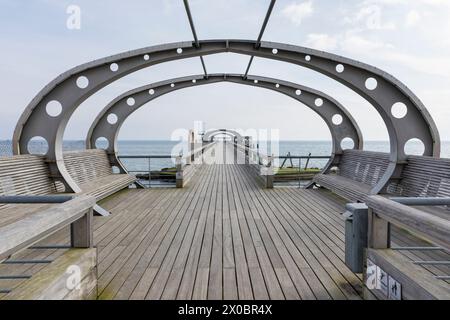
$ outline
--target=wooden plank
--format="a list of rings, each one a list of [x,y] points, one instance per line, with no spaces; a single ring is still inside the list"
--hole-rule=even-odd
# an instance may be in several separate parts
[[[35,243],[41,239],[52,234],[67,225],[85,216],[95,203],[94,198],[85,196],[86,197],[78,197],[65,203],[53,206],[41,212],[37,213],[17,222],[0,228],[0,261],[8,257],[8,256],[29,246]]]
[[[94,271],[96,266],[96,249],[71,249],[62,256],[52,263],[44,268],[30,279],[23,282],[20,286],[16,288],[9,294],[4,297],[8,300],[41,300],[76,299],[80,299],[87,298],[89,293],[96,286],[96,276],[92,277]],[[71,279],[73,272],[68,272],[68,268],[75,265],[80,273],[78,280],[80,280],[81,291],[77,293],[73,292],[79,290],[76,285],[74,281],[72,286],[67,285],[72,283]],[[82,282],[86,277],[90,277],[88,282]]]
[[[382,250],[368,249],[366,257],[379,266],[402,285],[402,299],[411,300],[433,300],[437,299],[442,300],[450,300],[450,286],[445,284],[441,281],[434,278],[430,275],[423,272],[422,268],[415,265],[393,250]]]
[[[336,279],[337,274],[335,273],[333,268],[327,267],[328,264],[325,262],[324,257],[321,253],[322,247],[316,247],[314,242],[313,242],[308,239],[318,231],[311,232],[307,231],[311,226],[311,222],[304,224],[302,219],[294,216],[290,208],[286,205],[289,201],[285,204],[281,201],[284,197],[276,197],[272,198],[278,202],[279,200],[279,204],[275,206],[271,204],[271,201],[267,198],[266,194],[269,195],[274,192],[261,192],[262,196],[255,196],[255,198],[261,198],[266,200],[266,204],[270,207],[267,208],[272,208],[272,212],[277,214],[272,216],[273,218],[278,217],[285,217],[284,227],[290,231],[290,236],[297,240],[296,246],[300,245],[299,249],[301,253],[295,255],[296,259],[306,253],[308,264],[313,263],[314,271],[322,272],[320,278],[322,280],[326,282],[328,277],[324,275],[323,271],[321,271],[314,257],[311,253],[314,253],[321,261],[327,271],[332,272],[337,284],[347,283],[347,281],[341,276]],[[334,294],[335,298],[342,298],[342,293],[336,292],[336,285],[332,284],[328,279],[328,289]],[[293,233],[288,226],[301,222],[300,227],[297,231],[302,231],[299,234],[300,238]],[[313,274],[309,273],[308,278],[312,287],[319,291],[316,294],[320,293],[320,286],[315,283]],[[303,259],[303,268],[300,270],[311,270],[305,263]],[[353,298],[357,295],[351,289],[349,297]],[[292,214],[289,216],[284,215],[284,210],[288,210],[286,212]],[[344,286],[344,290],[348,292],[348,286]],[[301,243],[306,239],[308,243]],[[309,251],[310,246],[314,250]],[[353,274],[353,279],[358,279],[354,276]],[[290,249],[295,252],[294,248]],[[336,247],[334,244],[332,248]],[[281,219],[280,222],[284,223]],[[305,211],[309,214],[309,211]],[[322,294],[323,296],[323,289]]]
[[[450,221],[408,206],[400,204],[380,196],[372,196],[367,199],[367,205],[378,215],[383,219],[396,225],[415,233],[448,250],[450,250]]]

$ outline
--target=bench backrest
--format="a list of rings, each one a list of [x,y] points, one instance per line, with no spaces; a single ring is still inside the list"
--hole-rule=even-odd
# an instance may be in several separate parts
[[[344,150],[339,166],[339,175],[368,185],[373,186],[377,184],[386,171],[389,164],[389,154],[387,153],[358,150]]]
[[[408,156],[407,163],[402,172],[401,179],[396,188],[395,193],[403,196],[412,197],[450,197],[450,159],[439,159],[423,156]]]
[[[79,185],[89,182],[93,179],[102,177],[113,174],[112,169],[109,161],[108,156],[105,150],[97,149],[89,149],[89,150],[65,152],[64,155],[64,162],[67,170],[74,181]]]
[[[45,195],[57,192],[56,191],[55,185],[50,177],[50,174],[48,166],[45,162],[44,157],[35,155],[21,155],[17,156],[0,157],[0,195]]]

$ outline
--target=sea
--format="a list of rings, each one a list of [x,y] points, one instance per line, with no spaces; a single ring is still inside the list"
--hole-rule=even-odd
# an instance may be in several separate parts
[[[285,156],[289,153],[293,156],[326,156],[330,156],[332,147],[331,141],[280,141],[277,143],[260,142],[259,146],[261,153],[268,153],[267,150],[274,150],[275,155]],[[148,140],[142,141],[123,140],[118,142],[119,156],[132,155],[171,155],[175,147],[177,150],[187,147],[182,142],[176,141]],[[159,170],[163,168],[169,168],[174,166],[173,159],[151,159],[149,164],[149,159],[121,159],[127,170],[147,172],[150,166],[151,170]],[[389,152],[389,142],[385,141],[364,141],[364,150],[384,152]],[[84,150],[85,146],[85,142],[81,140],[69,140],[63,142],[63,147],[64,151]],[[40,154],[45,153],[46,145],[44,141],[32,141],[29,147],[30,153]],[[0,141],[0,157],[8,156],[12,156],[12,144],[10,140]],[[308,168],[321,168],[326,164],[327,160],[321,159],[311,159]],[[450,158],[450,141],[444,141],[442,145],[441,157],[446,158]],[[420,154],[421,146],[420,142],[409,145],[409,154]],[[298,166],[298,160],[293,160],[293,165]],[[304,166],[306,160],[302,160],[301,166]]]

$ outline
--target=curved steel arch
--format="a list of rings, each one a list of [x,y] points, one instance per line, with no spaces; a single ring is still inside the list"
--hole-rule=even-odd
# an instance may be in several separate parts
[[[332,157],[325,170],[334,162],[336,156],[342,152],[341,141],[346,138],[351,138],[354,142],[354,148],[361,149],[363,145],[362,135],[358,126],[350,114],[341,104],[331,97],[319,91],[300,85],[285,81],[265,77],[249,76],[245,79],[241,75],[215,74],[205,78],[200,75],[172,79],[148,85],[131,90],[121,95],[108,104],[100,113],[94,121],[88,133],[86,141],[87,148],[94,148],[97,139],[104,138],[109,141],[107,151],[110,155],[111,163],[125,171],[117,157],[118,150],[117,145],[119,131],[126,119],[134,112],[150,101],[169,93],[186,88],[214,83],[227,82],[263,88],[281,93],[301,102],[319,115],[326,123],[331,132],[332,140]],[[335,115],[341,115],[342,123],[337,125],[332,122]],[[111,123],[108,119],[112,114],[117,118],[117,122]],[[317,99],[322,99],[324,105],[317,107],[315,103]],[[135,103],[131,106],[127,103],[131,97]],[[221,129],[213,131],[220,133]],[[223,129],[230,132],[233,130]]]
[[[390,140],[390,164],[384,176],[374,188],[372,192],[377,193],[387,184],[390,178],[406,157],[404,147],[407,141],[414,138],[420,139],[424,143],[425,149],[424,155],[439,156],[440,150],[440,139],[435,123],[422,103],[405,85],[387,73],[372,66],[332,54],[297,46],[278,43],[241,40],[211,40],[195,42],[182,42],[149,47],[123,53],[84,64],[65,72],[50,83],[32,100],[19,120],[14,133],[13,146],[15,154],[28,153],[27,144],[34,136],[40,136],[46,139],[49,145],[47,156],[52,174],[67,174],[62,155],[62,141],[65,128],[72,114],[83,101],[108,84],[126,75],[146,67],[169,61],[226,52],[230,52],[293,63],[316,71],[340,82],[359,94],[370,102],[380,114],[386,125]],[[407,105],[408,114],[401,119],[397,119],[391,112],[392,106],[399,101]],[[46,104],[53,100],[60,102],[62,106],[62,112],[56,117],[49,116],[46,112]],[[366,88],[365,81],[372,78],[377,81],[377,87],[372,90]],[[87,87],[77,87],[77,80],[84,76],[89,82]],[[337,68],[342,66],[343,72]]]
[[[243,140],[244,137],[241,134],[234,130],[230,129],[213,129],[215,130],[210,130],[205,133],[203,137],[203,141],[207,142],[208,140],[209,142],[211,138],[219,134],[227,134],[231,136],[231,135],[239,139]]]

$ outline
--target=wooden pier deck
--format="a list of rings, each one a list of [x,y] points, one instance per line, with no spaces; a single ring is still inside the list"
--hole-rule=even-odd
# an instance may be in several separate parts
[[[354,274],[344,265],[344,222],[340,216],[343,210],[343,201],[324,190],[307,190],[287,187],[270,190],[261,189],[245,165],[217,164],[203,165],[186,188],[127,189],[105,200],[102,205],[113,214],[108,217],[94,217],[94,237],[98,252],[98,299],[362,299],[362,284],[361,275]],[[61,254],[64,250],[44,249],[28,249],[18,254],[18,258],[51,259]],[[0,265],[0,273],[33,274],[43,265]],[[67,233],[60,232],[47,239],[42,243],[51,244],[68,242]],[[1,287],[15,287],[21,280],[0,280]],[[417,242],[408,235],[395,238],[403,244]],[[222,157],[230,152],[221,152],[223,146],[219,144],[212,156]]]

